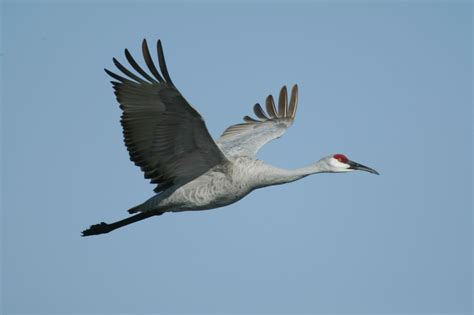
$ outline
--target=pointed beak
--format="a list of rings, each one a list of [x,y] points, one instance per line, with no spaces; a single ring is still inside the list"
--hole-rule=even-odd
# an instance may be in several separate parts
[[[349,166],[350,164],[350,169],[365,171],[371,173],[378,175],[380,174],[375,170],[371,168],[358,163],[352,161],[348,161]]]

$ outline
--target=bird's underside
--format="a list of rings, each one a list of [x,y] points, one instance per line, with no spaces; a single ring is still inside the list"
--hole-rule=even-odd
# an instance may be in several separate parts
[[[286,86],[281,89],[277,107],[271,95],[266,98],[266,112],[258,103],[254,107],[255,119],[245,115],[243,123],[230,126],[216,141],[212,139],[201,116],[185,99],[174,85],[169,75],[163,53],[161,42],[157,41],[157,52],[160,71],[155,67],[145,39],[142,44],[142,53],[149,72],[140,67],[129,52],[125,49],[125,56],[135,73],[126,68],[114,58],[113,62],[122,73],[122,76],[105,69],[113,79],[112,84],[122,112],[121,121],[125,143],[131,159],[144,173],[145,177],[158,186],[154,190],[157,194],[142,204],[129,210],[134,215],[123,220],[108,224],[104,222],[94,225],[82,232],[83,236],[102,234],[144,219],[171,211],[201,210],[221,207],[239,200],[254,189],[279,183],[273,182],[280,171],[254,158],[259,149],[268,142],[281,136],[292,124],[296,115],[298,89],[296,85],[292,88],[290,103],[288,99]]]

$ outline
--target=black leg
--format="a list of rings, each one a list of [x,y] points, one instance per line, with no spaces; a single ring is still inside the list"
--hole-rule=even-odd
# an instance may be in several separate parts
[[[87,229],[82,232],[82,236],[87,236],[103,234],[108,233],[118,228],[137,222],[143,220],[152,216],[159,215],[163,214],[163,212],[147,212],[145,213],[140,213],[125,219],[112,223],[108,224],[104,222],[97,224],[93,225]]]

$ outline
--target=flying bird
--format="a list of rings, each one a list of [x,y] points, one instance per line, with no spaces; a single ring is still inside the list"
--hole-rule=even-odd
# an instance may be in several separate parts
[[[119,75],[106,69],[106,73],[114,79],[112,83],[116,97],[122,111],[121,122],[125,144],[131,159],[144,173],[145,178],[156,184],[155,195],[139,205],[127,211],[133,215],[125,219],[109,224],[103,222],[92,226],[82,232],[82,236],[87,236],[107,233],[116,229],[147,218],[169,212],[212,209],[225,206],[240,200],[255,189],[292,182],[313,174],[322,173],[338,173],[359,170],[379,174],[373,169],[352,161],[342,154],[334,154],[324,157],[317,162],[295,170],[288,170],[272,166],[256,158],[256,154],[266,143],[283,135],[293,123],[296,115],[298,99],[298,85],[292,87],[289,102],[286,85],[281,88],[277,105],[270,94],[266,99],[265,110],[257,103],[253,108],[256,118],[244,116],[244,122],[229,126],[217,140],[212,138],[201,115],[182,95],[172,81],[165,62],[161,41],[157,40],[157,52],[160,72],[151,56],[146,40],[142,41],[142,51],[148,73],[138,64],[126,48],[125,56],[135,73],[123,66],[117,59],[113,58],[114,65],[123,73]]]

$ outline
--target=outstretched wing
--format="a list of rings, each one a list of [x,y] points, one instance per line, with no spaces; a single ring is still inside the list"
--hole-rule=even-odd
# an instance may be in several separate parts
[[[106,69],[107,74],[116,80],[111,82],[115,90],[115,94],[122,110],[121,123],[123,128],[124,140],[132,161],[144,172],[145,178],[151,179],[151,183],[158,184],[154,192],[159,192],[175,184],[184,184],[196,178],[217,165],[224,164],[227,160],[210,135],[201,116],[184,98],[174,85],[168,73],[160,40],[157,44],[158,59],[161,75],[155,66],[148,49],[147,42],[143,39],[142,48],[144,59],[150,73],[143,71],[126,48],[125,55],[129,63],[138,74],[132,72],[126,68],[114,58],[113,62],[125,77],[116,74]]]
[[[228,127],[216,142],[223,152],[228,156],[245,156],[254,157],[260,148],[270,141],[283,135],[287,129],[291,126],[294,121],[297,108],[298,86],[294,85],[291,92],[291,99],[288,104],[288,99],[286,86],[282,87],[280,92],[277,111],[272,95],[269,95],[266,100],[266,114],[258,102],[254,107],[254,112],[258,119],[255,119],[245,115],[244,119],[245,123],[238,124]]]

